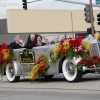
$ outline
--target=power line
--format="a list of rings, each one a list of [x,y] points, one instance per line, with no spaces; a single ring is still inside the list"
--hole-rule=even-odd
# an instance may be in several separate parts
[[[37,0],[28,2],[26,3],[31,3],[41,1],[43,0]]]

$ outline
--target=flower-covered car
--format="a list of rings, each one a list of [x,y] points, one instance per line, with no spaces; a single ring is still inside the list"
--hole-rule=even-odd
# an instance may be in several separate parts
[[[72,82],[76,82],[81,80],[83,74],[90,73],[100,72],[100,50],[100,42],[96,39],[91,39],[93,40],[88,39],[84,41],[82,41],[82,36],[77,37],[79,38],[67,38],[58,43],[46,45],[45,46],[35,47],[32,49],[28,49],[28,50],[24,48],[22,49],[14,49],[13,52],[14,55],[13,58],[10,54],[8,58],[10,59],[7,63],[6,70],[6,75],[9,82],[15,82],[19,81],[21,75],[22,76],[28,76],[30,80],[33,80],[37,78],[37,77],[46,78],[51,78],[56,74],[63,73],[63,74],[67,81]],[[11,57],[12,58],[14,59],[12,61]]]

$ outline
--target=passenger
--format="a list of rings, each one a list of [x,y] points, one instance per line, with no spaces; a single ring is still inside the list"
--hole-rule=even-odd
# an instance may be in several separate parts
[[[15,42],[10,43],[9,47],[11,48],[9,49],[14,49],[25,48],[25,44],[24,41],[22,41],[19,35],[17,36],[15,36],[14,41]]]
[[[61,37],[61,41],[62,41],[66,38],[63,37]]]
[[[29,35],[27,42],[26,48],[29,49],[33,49],[31,48],[36,47],[35,35],[34,34],[30,34],[32,35]]]
[[[56,42],[52,41],[51,40],[51,44],[54,44]]]
[[[37,42],[36,46],[43,46],[47,44],[43,42],[42,41],[42,37],[43,36],[39,35],[37,37]]]
[[[57,43],[59,42],[59,36],[55,36],[54,38],[54,42]]]
[[[20,37],[20,42],[19,43],[21,47],[26,47],[26,40],[25,39],[21,39]]]

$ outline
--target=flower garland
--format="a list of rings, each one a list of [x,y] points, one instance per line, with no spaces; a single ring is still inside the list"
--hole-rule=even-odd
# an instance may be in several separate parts
[[[99,40],[100,42],[100,34],[95,34],[95,39]]]
[[[4,67],[10,62],[11,64],[13,60],[15,60],[13,53],[13,51],[9,49],[8,45],[6,43],[2,43],[0,47],[0,74],[1,76],[3,72],[1,71],[3,71],[3,67]]]
[[[46,56],[42,54],[38,56],[38,61],[35,65],[32,70],[29,74],[29,79],[31,80],[35,80],[36,77],[40,77],[43,78],[47,71],[49,67],[48,62],[48,60]]]
[[[75,39],[76,38],[72,39],[74,38],[67,38],[59,43],[60,44],[56,44],[53,49],[53,57],[52,61],[56,61],[59,57],[66,57],[67,61],[68,59],[69,64],[73,58],[74,57],[78,58],[80,55],[83,59],[82,60],[78,62],[78,64],[74,67],[81,68],[83,66],[93,67],[94,64],[99,64],[99,60],[98,59],[100,58],[93,59],[94,57],[95,56],[91,57],[90,56],[88,52],[88,50],[91,45],[90,43],[86,42],[82,42],[82,36],[79,36],[79,37]]]
[[[78,68],[82,68],[80,67],[85,66],[89,68],[94,68],[96,65],[97,67],[100,66],[100,57],[94,56],[91,57],[86,59],[87,58],[84,58],[78,62],[76,66]]]

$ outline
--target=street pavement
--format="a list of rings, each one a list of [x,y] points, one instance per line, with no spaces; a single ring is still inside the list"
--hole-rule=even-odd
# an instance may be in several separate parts
[[[32,83],[29,81],[27,77],[25,79],[21,78],[19,82],[15,83],[9,83],[6,78],[7,77],[3,77],[3,79],[0,83],[0,100],[33,100],[31,99],[38,100],[100,100],[100,75],[98,74],[86,74],[88,75],[84,75],[81,81],[76,83],[69,83],[64,79],[63,75],[56,75],[51,79],[48,80],[44,79],[37,79]]]

